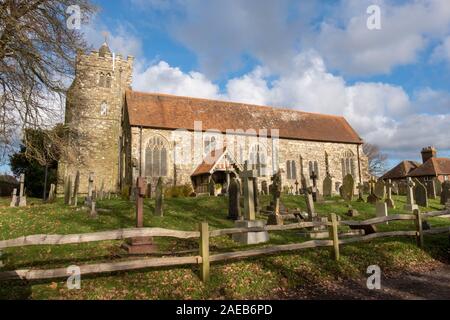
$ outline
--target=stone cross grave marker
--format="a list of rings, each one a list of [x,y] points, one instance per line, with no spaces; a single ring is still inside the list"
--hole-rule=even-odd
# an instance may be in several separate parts
[[[228,211],[228,219],[235,220],[237,220],[241,218],[240,198],[240,194],[239,185],[237,182],[236,177],[232,177],[230,183],[228,194],[229,198]]]
[[[350,174],[349,174],[345,176],[343,185],[342,192],[343,199],[350,202],[353,200],[354,192],[354,180],[352,175]]]
[[[442,185],[441,195],[440,204],[445,205],[450,199],[450,181],[445,181]]]
[[[435,199],[437,198],[436,189],[436,184],[435,179],[433,179],[431,180],[426,182],[427,193],[430,200],[431,199]]]
[[[406,192],[407,198],[406,203],[404,207],[405,210],[411,212],[416,209],[418,209],[418,207],[416,203],[415,205],[414,198],[414,192],[413,187],[414,189],[415,184],[409,176],[407,179],[406,185],[407,189],[407,194]]]
[[[17,188],[14,188],[12,194],[12,199],[10,205],[10,207],[17,207],[18,203],[17,192]]]
[[[156,187],[155,194],[155,215],[158,216],[163,217],[164,213],[164,204],[163,206],[164,200],[163,180],[163,178],[161,177],[159,177]]]
[[[253,169],[248,169],[248,160],[245,163],[243,172],[239,175],[242,181],[243,192],[244,204],[244,219],[251,221],[256,219],[255,206],[254,202],[254,198],[253,179],[257,177],[257,171]]]
[[[27,205],[27,201],[25,193],[25,174],[21,174],[20,177],[20,186],[19,193],[18,206],[20,207],[24,207]]]
[[[312,194],[313,192],[312,188],[309,184],[309,180],[304,177],[306,176],[302,175],[301,179],[303,192],[304,195],[307,208],[308,216],[309,220],[311,221],[317,217],[317,215],[315,211],[315,208]]]
[[[312,190],[313,201],[316,202],[317,202],[317,181],[318,177],[315,171],[312,171],[310,178],[311,179],[313,183]]]
[[[424,207],[428,207],[428,199],[427,190],[424,184],[421,183],[418,179],[414,179],[415,186],[414,191],[414,197],[417,205]]]
[[[394,201],[392,197],[392,193],[394,185],[391,180],[392,179],[389,179],[385,181],[386,193],[386,198],[385,202],[386,202],[388,208],[395,209],[395,205]]]
[[[333,183],[332,178],[328,175],[327,175],[324,180],[323,183],[323,196],[326,197],[331,197],[332,195],[332,191]]]

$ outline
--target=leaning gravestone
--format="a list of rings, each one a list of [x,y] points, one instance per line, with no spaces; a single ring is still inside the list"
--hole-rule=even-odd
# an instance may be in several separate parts
[[[235,177],[232,177],[231,179],[229,188],[228,193],[229,198],[228,213],[228,219],[234,220],[238,220],[241,216],[240,201],[239,203],[240,194],[239,185],[237,182]]]
[[[375,194],[375,189],[376,181],[374,177],[370,177],[372,178],[369,181],[369,185],[370,189],[368,199],[367,197],[367,202],[373,204],[374,204],[379,200],[377,196]]]
[[[272,200],[271,202],[272,206],[271,210],[273,211],[271,215],[269,215],[268,220],[268,224],[271,225],[282,225],[283,221],[280,215],[281,207],[280,199],[281,195],[282,186],[281,171],[276,172],[271,178],[272,182],[270,191],[272,196]]]
[[[435,199],[437,198],[436,191],[436,186],[434,178],[433,180],[427,181],[425,186],[426,186],[428,198],[431,199]]]
[[[158,180],[156,187],[155,194],[155,215],[158,216],[163,217],[164,210],[163,209],[164,194],[163,191],[163,180],[161,176]]]
[[[426,187],[418,180],[416,179],[414,180],[415,186],[414,191],[414,195],[416,202],[417,205],[424,207],[428,207],[428,200],[427,191]]]
[[[409,176],[407,179],[406,185],[407,189],[406,197],[407,195],[406,203],[404,207],[405,210],[411,212],[412,212],[416,209],[418,209],[418,207],[414,200],[414,189],[415,184]]]
[[[353,200],[355,185],[355,183],[352,175],[348,174],[344,179],[342,191],[342,195],[343,199],[347,201],[351,201]]]
[[[444,205],[448,204],[447,203],[450,199],[450,181],[445,181],[442,185],[441,195],[440,204]]]
[[[333,183],[332,178],[328,175],[327,175],[324,180],[323,183],[323,196],[326,197],[331,197],[332,195],[332,191]]]

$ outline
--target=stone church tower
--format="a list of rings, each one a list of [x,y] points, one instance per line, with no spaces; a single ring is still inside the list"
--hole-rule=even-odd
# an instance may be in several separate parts
[[[95,184],[98,191],[103,186],[105,191],[117,191],[120,181],[119,175],[121,164],[122,140],[122,127],[125,92],[131,87],[133,63],[134,58],[130,56],[125,59],[120,55],[113,55],[105,42],[98,51],[93,51],[89,55],[79,51],[76,61],[76,71],[75,78],[67,93],[65,124],[70,128],[69,139],[67,146],[68,151],[64,157],[59,163],[58,174],[58,188],[61,193],[63,189],[63,180],[71,175],[73,183],[77,170],[81,173],[80,186],[80,193],[86,193],[89,174],[94,172]]]

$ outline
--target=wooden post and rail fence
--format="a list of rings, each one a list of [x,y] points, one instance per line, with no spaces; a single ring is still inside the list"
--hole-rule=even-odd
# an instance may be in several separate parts
[[[369,241],[378,238],[408,236],[416,237],[418,247],[424,247],[424,235],[450,233],[450,227],[435,228],[428,230],[422,230],[422,219],[450,214],[449,210],[421,213],[416,209],[413,214],[406,214],[392,215],[385,217],[379,217],[362,221],[338,221],[336,214],[330,214],[329,221],[302,222],[283,225],[277,225],[254,228],[232,228],[209,231],[208,223],[199,223],[199,231],[185,231],[154,228],[126,229],[93,233],[62,235],[35,235],[0,241],[0,250],[17,247],[44,245],[56,245],[77,244],[102,241],[121,240],[138,237],[169,237],[181,239],[199,239],[199,252],[198,256],[176,257],[146,258],[114,262],[83,265],[79,267],[82,275],[94,274],[159,267],[190,265],[199,265],[201,281],[208,281],[210,277],[210,263],[239,259],[319,247],[332,247],[335,261],[340,259],[340,246],[353,243]],[[210,254],[210,238],[242,233],[265,231],[277,231],[301,229],[314,227],[329,227],[330,240],[313,240],[300,243],[266,246],[243,251]],[[339,239],[338,226],[359,227],[384,223],[391,221],[409,221],[415,221],[415,231],[396,231],[378,232],[366,235]],[[65,267],[56,269],[40,270],[30,269],[0,272],[0,280],[15,280],[19,279],[28,280],[63,278],[69,276]]]

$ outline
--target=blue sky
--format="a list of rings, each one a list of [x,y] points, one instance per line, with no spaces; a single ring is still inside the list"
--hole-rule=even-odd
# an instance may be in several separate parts
[[[419,160],[421,148],[430,145],[437,147],[440,156],[450,156],[450,1],[446,0],[344,0],[338,1],[246,0],[95,0],[101,10],[90,24],[83,27],[86,39],[95,48],[103,42],[102,30],[109,32],[108,41],[114,52],[136,56],[133,84],[135,90],[186,95],[284,107],[320,113],[343,115],[366,141],[379,145],[390,157],[390,166],[403,159]],[[380,9],[381,30],[369,30],[367,7],[374,4]]]
[[[119,0],[113,1],[95,0],[102,9],[93,22],[84,28],[86,39],[95,47],[103,43],[102,30],[109,33],[108,41],[114,52],[134,55],[136,59],[133,88],[137,90],[213,98],[284,107],[320,113],[343,115],[366,141],[379,145],[390,157],[390,166],[403,159],[419,160],[421,148],[430,145],[437,146],[440,156],[450,156],[450,36],[450,0],[419,0],[415,1],[373,0],[309,1],[273,0]],[[381,30],[369,30],[367,7],[374,4],[380,9]]]

